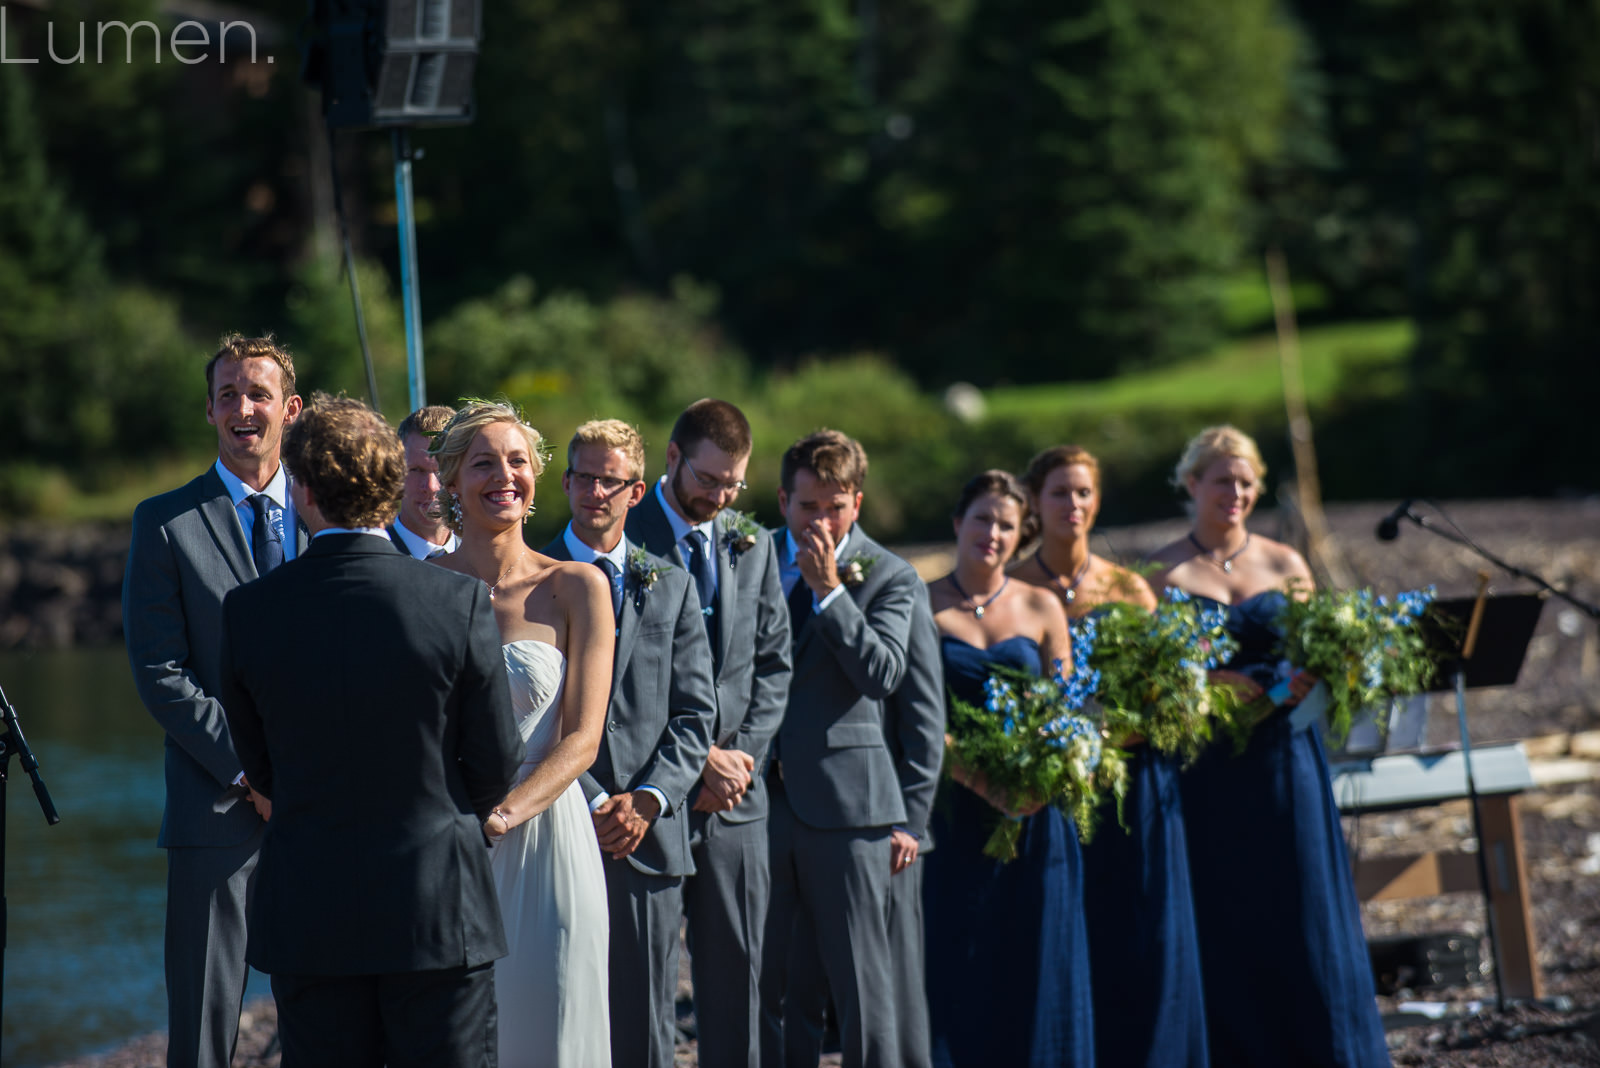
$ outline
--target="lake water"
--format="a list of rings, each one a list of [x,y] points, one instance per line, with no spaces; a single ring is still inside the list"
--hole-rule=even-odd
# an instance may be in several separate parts
[[[5,889],[9,924],[4,956],[3,1016],[0,1020],[0,1062],[11,1068],[36,1068],[117,1045],[134,1035],[166,1028],[162,946],[166,869],[164,852],[155,846],[164,800],[162,731],[136,697],[123,649],[0,654],[0,683],[15,710],[62,821],[47,827],[28,778],[13,758],[6,787]],[[269,994],[266,977],[252,973],[248,997]]]

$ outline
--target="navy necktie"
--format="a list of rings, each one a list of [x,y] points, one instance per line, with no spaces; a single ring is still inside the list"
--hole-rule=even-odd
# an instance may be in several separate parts
[[[252,555],[258,574],[264,576],[284,562],[285,557],[282,539],[277,527],[277,507],[266,494],[257,493],[249,498],[253,513],[252,534]]]
[[[620,616],[623,596],[622,584],[619,580],[620,573],[615,564],[608,558],[600,557],[594,562],[606,576],[610,592],[614,619]]]
[[[686,537],[690,547],[689,570],[695,581],[708,636],[714,651],[717,647],[718,628],[715,607],[715,557],[709,552],[708,539],[701,529],[690,530]]]
[[[802,576],[798,575],[787,599],[791,623],[791,637],[797,641],[803,625],[813,613],[813,600],[812,591]]]

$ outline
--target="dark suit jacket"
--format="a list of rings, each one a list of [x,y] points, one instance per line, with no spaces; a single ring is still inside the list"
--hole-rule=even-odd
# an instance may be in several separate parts
[[[229,594],[224,604],[222,701],[250,782],[274,802],[259,860],[249,916],[248,962],[262,971],[323,975],[382,974],[477,965],[505,955],[506,949],[482,820],[512,786],[524,751],[512,713],[500,640],[485,587],[470,578],[414,560],[372,534],[332,534],[316,539],[304,556]]]
[[[258,577],[248,543],[225,485],[213,466],[185,486],[145,500],[136,509],[123,589],[123,627],[135,685],[143,703],[165,730],[166,803],[158,843],[162,847],[225,846],[242,843],[261,825],[242,788],[231,785],[242,770],[218,696],[221,666],[220,645],[223,598],[229,591]],[[297,554],[306,550],[305,528],[299,528]]]
[[[908,644],[915,604],[927,598],[923,585],[910,564],[872,540],[856,525],[844,552],[845,561],[861,555],[874,561],[863,583],[835,598],[823,612],[811,614],[795,636],[794,671],[787,711],[779,733],[784,788],[797,818],[820,830],[906,825],[907,815],[893,756],[885,736],[884,700],[899,687],[906,672]]]
[[[694,584],[686,571],[656,557],[661,573],[652,588],[642,590],[631,568],[625,568],[623,603],[616,630],[615,658],[606,727],[594,765],[578,779],[589,801],[603,793],[611,795],[649,785],[661,791],[671,807],[654,824],[628,860],[639,872],[676,877],[694,873],[690,851],[688,798],[707,757],[716,714],[711,653]],[[564,538],[559,536],[542,551],[555,559],[571,560]],[[631,554],[634,546],[625,539],[624,554]]]
[[[791,678],[791,637],[775,549],[769,532],[761,530],[755,546],[735,556],[730,550],[725,519],[718,519],[716,528],[718,642],[714,652],[718,712],[713,737],[719,748],[742,750],[753,758],[756,774],[744,799],[731,811],[716,814],[727,823],[743,823],[766,817],[769,809],[763,771],[770,743],[782,722]],[[653,553],[687,567],[653,488],[627,516],[627,536]]]
[[[884,734],[895,764],[906,815],[903,827],[920,839],[919,852],[929,852],[935,845],[927,829],[943,758],[946,717],[945,687],[940,638],[924,588],[916,603],[910,629],[907,665],[901,684],[885,701]]]

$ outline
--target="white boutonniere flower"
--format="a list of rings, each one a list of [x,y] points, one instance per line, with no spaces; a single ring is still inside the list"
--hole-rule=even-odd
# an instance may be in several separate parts
[[[868,554],[864,552],[858,552],[844,562],[839,571],[840,578],[846,587],[853,589],[862,585],[877,562],[877,556]]]

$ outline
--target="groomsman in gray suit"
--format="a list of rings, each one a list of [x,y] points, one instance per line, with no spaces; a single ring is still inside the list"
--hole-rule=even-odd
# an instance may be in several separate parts
[[[591,807],[606,874],[610,922],[610,1012],[612,1064],[644,1068],[672,1068],[675,1044],[675,1004],[684,877],[694,872],[689,845],[689,796],[707,759],[716,712],[711,652],[694,583],[685,571],[634,546],[623,533],[627,512],[645,495],[643,443],[632,426],[614,419],[580,425],[571,441],[563,484],[574,515],[565,532],[543,550],[556,559],[595,563],[610,578],[617,617],[616,649],[607,724],[596,761],[580,780]]]
[[[437,459],[429,452],[434,437],[452,418],[454,411],[443,405],[431,405],[413,411],[400,424],[396,431],[405,451],[406,473],[400,511],[387,529],[391,540],[398,549],[421,561],[455,551],[460,540],[445,524],[442,505],[438,498],[440,488]]]
[[[770,888],[767,830],[768,798],[761,770],[784,713],[791,676],[789,623],[771,534],[727,508],[742,489],[752,446],[749,424],[737,406],[708,397],[690,406],[679,416],[666,449],[666,473],[627,516],[627,535],[654,553],[678,563],[697,581],[714,659],[718,706],[712,746],[691,801],[691,847],[695,871],[685,884],[684,895],[695,1004],[698,1057],[701,1068],[748,1068],[759,1061],[759,963]]]
[[[213,466],[182,488],[145,500],[136,508],[123,590],[124,632],[134,680],[141,699],[165,731],[166,802],[158,843],[168,855],[165,967],[169,1017],[168,1066],[226,1068],[231,1063],[247,972],[245,903],[270,803],[249,790],[219,701],[222,600],[229,590],[259,577],[304,550],[308,536],[297,520],[279,454],[284,429],[301,411],[292,358],[271,339],[229,335],[206,366],[206,418],[217,430],[219,458]]]
[[[918,600],[912,624],[906,674],[899,688],[885,702],[885,736],[894,759],[908,818],[892,834],[890,898],[888,919],[901,1064],[908,1068],[932,1068],[931,1031],[926,991],[922,889],[924,865],[917,863],[935,847],[928,825],[943,756],[946,711],[940,638],[926,597]],[[788,1062],[815,1065],[820,1057],[828,989],[812,934],[803,923],[797,926],[785,1005],[784,1034]]]
[[[885,737],[884,700],[902,684],[916,603],[927,595],[913,568],[856,528],[868,458],[857,441],[825,429],[796,442],[783,456],[779,500],[788,526],[779,553],[794,636],[794,673],[786,715],[777,738],[767,779],[773,801],[769,832],[773,887],[762,962],[762,1064],[774,1068],[786,1058],[782,1020],[795,930],[811,930],[838,1013],[844,1065],[896,1068],[901,1064],[888,919],[892,869],[904,847],[897,835],[908,819],[893,755]]]

